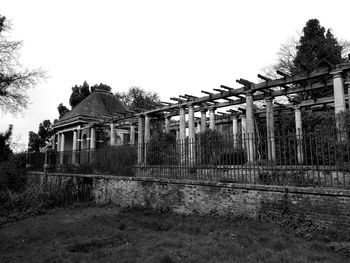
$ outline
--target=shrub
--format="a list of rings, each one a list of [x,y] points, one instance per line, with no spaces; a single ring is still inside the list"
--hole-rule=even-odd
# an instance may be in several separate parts
[[[136,148],[128,145],[119,146],[111,147],[107,148],[97,149],[94,156],[94,161],[90,165],[95,168],[99,172],[117,175],[120,176],[133,176],[133,166],[135,165],[137,158]]]
[[[176,165],[178,162],[178,148],[179,144],[177,145],[175,134],[171,133],[155,132],[152,136],[150,140],[146,147],[146,153],[147,163],[151,165]]]
[[[20,153],[16,154],[12,154],[7,161],[0,163],[0,191],[6,191],[8,190],[17,192],[23,190],[24,186],[25,188],[26,180],[25,170],[26,164],[26,158],[25,153]]]

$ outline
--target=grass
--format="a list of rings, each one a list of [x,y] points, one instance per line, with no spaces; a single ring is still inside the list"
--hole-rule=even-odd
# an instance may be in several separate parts
[[[309,241],[296,237],[294,230],[283,228],[269,222],[261,222],[243,219],[229,220],[223,218],[161,214],[149,211],[122,209],[110,205],[110,207],[83,207],[72,209],[63,209],[43,215],[32,217],[10,224],[2,225],[0,229],[0,262],[158,262],[162,263],[185,262],[348,262],[349,259],[332,251],[325,242],[318,240]]]

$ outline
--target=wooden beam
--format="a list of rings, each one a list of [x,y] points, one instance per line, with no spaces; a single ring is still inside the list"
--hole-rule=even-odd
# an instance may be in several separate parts
[[[184,100],[179,98],[171,97],[170,100],[176,101],[180,103],[182,103],[186,101]]]
[[[259,76],[257,77],[266,81],[268,81],[273,80],[260,74],[256,75]]]
[[[213,90],[217,91],[221,93],[226,91],[226,90],[214,88]]]
[[[233,90],[233,88],[228,87],[224,85],[220,85],[221,88],[228,90]]]
[[[206,91],[202,90],[201,89],[201,93],[207,94],[211,96],[212,95],[214,94],[211,92]]]
[[[290,75],[279,70],[276,70],[276,72],[277,74],[282,76],[286,78],[288,77],[292,77]]]

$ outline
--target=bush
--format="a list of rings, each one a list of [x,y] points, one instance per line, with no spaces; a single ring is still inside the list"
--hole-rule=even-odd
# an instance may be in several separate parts
[[[147,163],[151,165],[176,165],[178,162],[178,152],[176,139],[175,135],[172,133],[155,132],[152,136],[150,141],[147,145],[146,149],[146,153]]]
[[[107,148],[97,149],[94,156],[94,161],[89,165],[94,168],[99,172],[111,174],[121,176],[133,176],[133,166],[135,165],[137,158],[136,148],[128,145],[119,146],[111,147]],[[87,166],[83,169],[87,170]]]
[[[17,192],[23,190],[26,184],[26,179],[27,179],[25,174],[26,170],[26,157],[25,153],[20,153],[16,154],[12,154],[7,161],[0,163],[0,191],[8,191],[6,190]]]

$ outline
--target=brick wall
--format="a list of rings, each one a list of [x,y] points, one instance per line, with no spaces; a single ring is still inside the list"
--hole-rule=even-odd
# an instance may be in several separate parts
[[[111,203],[122,206],[145,206],[157,209],[189,214],[212,214],[226,216],[245,216],[254,218],[264,216],[278,217],[285,213],[310,215],[313,220],[333,223],[340,228],[350,228],[350,190],[287,187],[247,184],[223,183],[143,178],[130,178],[110,176],[48,174],[47,181],[53,183],[59,187],[64,187],[64,182],[92,182],[92,194],[96,203],[101,204]],[[76,180],[80,177],[86,177],[90,180]],[[68,176],[73,180],[67,180]]]

